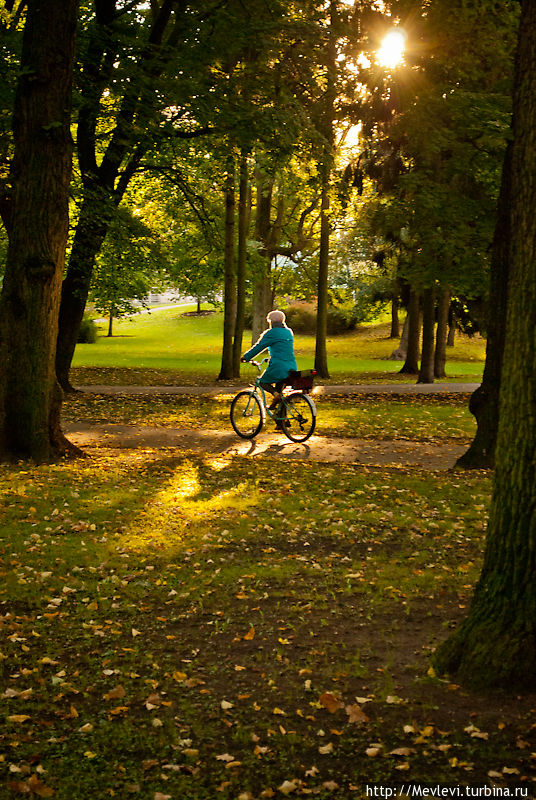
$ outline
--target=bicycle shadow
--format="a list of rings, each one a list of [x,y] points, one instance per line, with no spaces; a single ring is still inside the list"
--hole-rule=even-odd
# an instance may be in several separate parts
[[[310,457],[311,451],[310,446],[305,443],[297,443],[289,441],[277,442],[271,442],[252,440],[249,444],[247,451],[243,450],[242,454],[250,456],[263,454],[271,456],[283,456],[287,458],[306,459]]]

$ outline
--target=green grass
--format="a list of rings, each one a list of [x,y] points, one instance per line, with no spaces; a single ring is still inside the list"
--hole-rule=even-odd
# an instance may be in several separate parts
[[[0,596],[3,632],[0,660],[4,723],[0,736],[0,765],[6,798],[24,793],[64,800],[135,796],[148,800],[163,796],[178,800],[255,800],[292,792],[339,800],[366,796],[366,785],[397,785],[412,780],[428,785],[514,786],[534,778],[533,716],[528,702],[496,694],[470,694],[430,673],[429,653],[465,613],[479,571],[490,488],[487,474],[432,473],[256,459],[184,455],[174,449],[104,452],[71,464],[0,466],[2,547]]]
[[[80,383],[206,383],[214,381],[220,370],[222,319],[221,313],[199,318],[181,316],[184,308],[155,311],[115,322],[115,337],[100,336],[95,344],[78,345],[73,362],[74,380]],[[385,360],[395,347],[395,341],[387,339],[388,327],[383,324],[362,326],[358,331],[328,339],[328,354],[331,382],[341,383],[407,380],[407,376],[398,375],[401,363]],[[470,339],[460,335],[454,348],[449,348],[447,371],[449,380],[480,381],[485,353],[485,343],[479,338]],[[300,368],[311,368],[314,362],[314,336],[295,335],[296,354]],[[253,373],[251,368],[244,367],[243,376],[248,379]],[[244,349],[249,346],[250,338],[246,333]]]

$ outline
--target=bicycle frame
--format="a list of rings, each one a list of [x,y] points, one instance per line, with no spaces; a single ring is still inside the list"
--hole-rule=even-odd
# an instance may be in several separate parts
[[[274,410],[274,413],[270,410],[266,401],[266,392],[262,386],[261,382],[262,372],[262,365],[270,359],[265,358],[259,362],[253,360],[248,362],[256,367],[259,373],[252,387],[252,393],[256,394],[261,402],[261,409],[263,417],[263,424],[266,420],[267,416],[275,421],[282,418],[277,416],[276,415],[279,407]],[[292,406],[291,401],[291,395],[287,399],[283,393],[284,386],[281,392],[281,397],[283,398],[285,407]],[[316,407],[312,398],[309,398],[313,406],[314,411],[316,415]],[[299,390],[296,391],[300,394],[304,393]]]

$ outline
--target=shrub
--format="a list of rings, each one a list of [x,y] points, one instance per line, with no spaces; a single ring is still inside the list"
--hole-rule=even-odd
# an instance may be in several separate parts
[[[89,317],[84,317],[80,326],[77,342],[80,343],[95,343],[97,339],[98,328],[93,319]]]
[[[287,325],[295,332],[314,335],[316,331],[316,308],[313,304],[307,303],[296,303],[285,309]],[[342,308],[328,308],[327,331],[329,335],[335,335],[344,333],[355,328],[357,321],[357,316],[354,311]]]

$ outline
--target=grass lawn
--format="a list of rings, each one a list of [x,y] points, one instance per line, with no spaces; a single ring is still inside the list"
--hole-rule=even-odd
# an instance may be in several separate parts
[[[221,313],[200,317],[182,316],[185,308],[157,310],[115,322],[115,337],[100,336],[95,344],[82,344],[77,347],[73,363],[73,380],[80,384],[170,384],[213,383],[219,372],[221,356],[222,317]],[[328,339],[329,365],[332,383],[372,382],[407,380],[407,376],[397,375],[402,364],[385,360],[397,344],[387,338],[388,326],[384,323],[374,325],[361,326],[358,331]],[[480,381],[485,355],[485,342],[478,337],[471,339],[460,335],[454,348],[449,348],[448,380]],[[314,336],[296,335],[296,354],[300,368],[311,368],[314,362]],[[252,368],[244,367],[243,376],[248,380],[254,372]],[[249,346],[250,336],[247,332],[244,349]]]
[[[340,800],[367,797],[367,787],[402,787],[412,781],[427,786],[524,787],[532,797],[536,771],[535,695],[515,696],[501,692],[470,693],[429,669],[432,650],[465,615],[480,567],[490,491],[490,476],[484,472],[462,473],[195,454],[171,448],[113,451],[99,446],[77,461],[35,467],[24,463],[0,467],[0,521],[2,533],[0,600],[3,727],[0,733],[0,797],[36,796],[67,800],[138,797],[142,800],[244,800],[290,796]],[[471,436],[470,419],[460,398],[427,398],[422,401],[348,398],[322,401],[319,418],[327,431],[368,437],[457,440]],[[66,403],[66,417],[212,427],[227,425],[228,397],[215,398],[78,397]]]
[[[147,450],[128,454],[107,453],[79,462],[32,469],[1,467],[5,574],[0,593],[4,634],[2,653],[4,720],[1,762],[8,798],[34,787],[36,795],[71,800],[93,797],[250,798],[312,794],[322,798],[364,797],[366,784],[399,785],[410,780],[428,783],[511,786],[534,778],[532,699],[522,701],[499,694],[471,695],[447,681],[438,680],[428,666],[430,651],[465,612],[480,561],[489,487],[487,475],[432,475],[406,470],[387,471],[279,462],[276,472],[269,461],[196,457]]]

